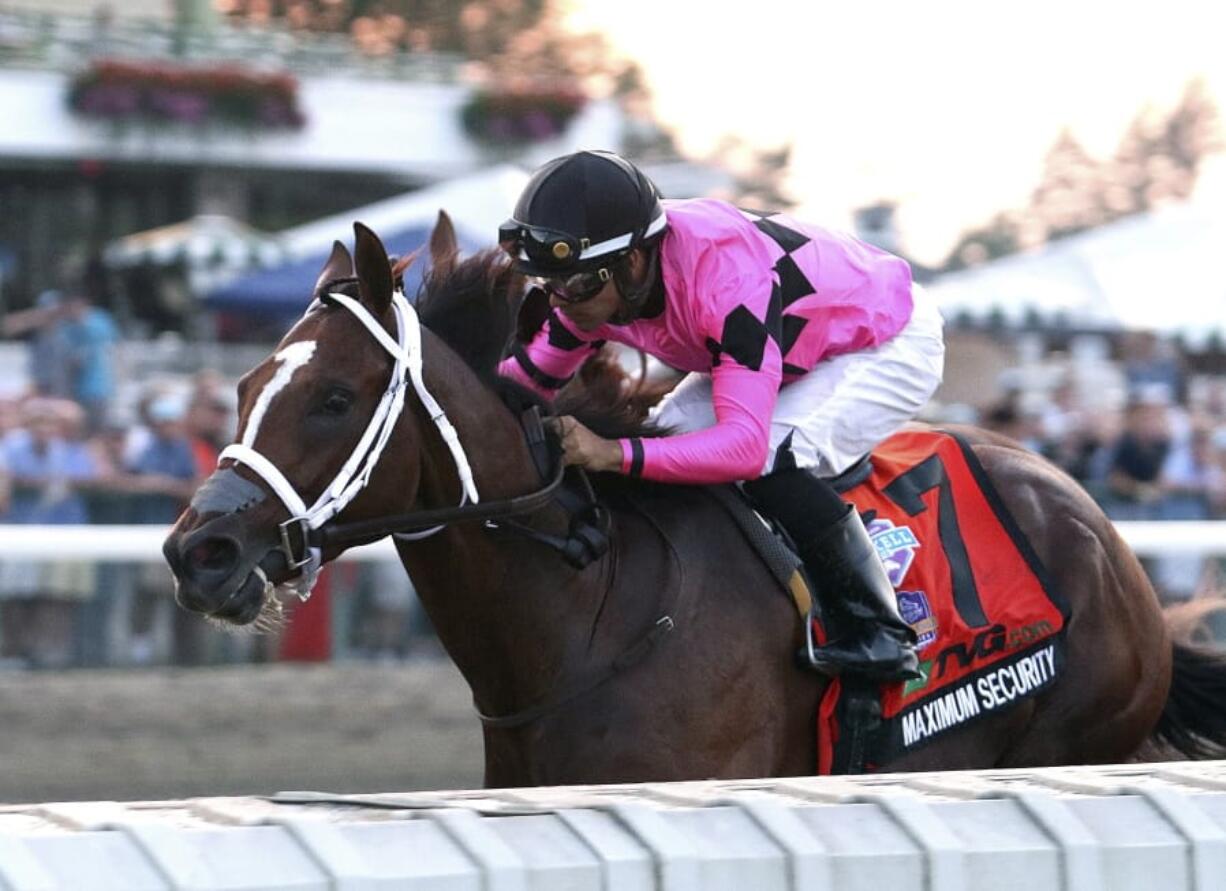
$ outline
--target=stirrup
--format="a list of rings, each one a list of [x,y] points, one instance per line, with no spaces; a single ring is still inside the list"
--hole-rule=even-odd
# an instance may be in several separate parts
[[[824,676],[832,678],[837,677],[841,671],[840,667],[831,663],[824,663],[827,667],[823,668],[823,662],[818,653],[819,647],[814,643],[815,627],[819,618],[819,613],[814,602],[812,603],[805,620],[805,646],[799,649],[796,654],[796,661],[799,667],[806,668]]]
[[[884,683],[903,682],[922,678],[923,674],[918,668],[918,657],[914,650],[904,647],[900,647],[904,654],[900,663],[888,670],[883,666],[877,670],[871,662],[864,666],[865,670],[856,670],[834,661],[824,658],[823,647],[815,644],[813,614],[812,610],[806,623],[805,646],[796,653],[798,665],[827,677],[833,678],[847,672],[862,680]],[[911,655],[909,660],[905,654]]]

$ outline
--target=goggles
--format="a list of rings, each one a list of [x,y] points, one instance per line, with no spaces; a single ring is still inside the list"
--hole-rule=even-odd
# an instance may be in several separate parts
[[[569,233],[538,226],[526,226],[511,218],[499,227],[499,246],[516,259],[526,259],[535,266],[562,271],[579,260],[581,252],[586,245]]]
[[[611,277],[608,268],[602,268],[595,270],[578,273],[570,276],[555,278],[542,278],[542,286],[548,295],[568,304],[578,304],[594,298],[605,286]]]

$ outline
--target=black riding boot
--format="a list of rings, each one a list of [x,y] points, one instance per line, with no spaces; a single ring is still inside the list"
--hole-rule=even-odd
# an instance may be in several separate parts
[[[838,496],[828,483],[803,470],[783,470],[746,484],[746,492],[787,529],[809,574],[843,632],[839,638],[813,651],[813,668],[827,674],[850,673],[878,682],[921,678],[914,649],[916,634],[899,614],[895,592],[858,512]]]
[[[857,511],[849,504],[844,515],[818,539],[797,546],[811,578],[821,591],[834,594],[830,599],[850,633],[814,650],[814,667],[825,673],[849,672],[877,681],[907,680],[921,677],[914,648],[916,637],[914,631],[900,616],[894,589]]]

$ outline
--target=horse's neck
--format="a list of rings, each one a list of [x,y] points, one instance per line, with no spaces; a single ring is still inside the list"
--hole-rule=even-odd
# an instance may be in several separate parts
[[[596,605],[590,582],[601,571],[596,566],[580,576],[557,555],[507,531],[493,531],[476,522],[451,525],[428,539],[400,546],[401,556],[440,639],[472,687],[478,702],[488,710],[508,710],[546,690],[567,660],[566,628],[583,627]],[[431,337],[426,350],[427,385],[456,428],[470,462],[481,499],[487,501],[524,494],[544,485],[529,454],[517,417],[452,353]],[[454,459],[418,404],[419,420],[430,428],[423,443],[419,503],[431,506],[454,504],[458,490]],[[555,507],[521,520],[556,533],[565,530],[565,516]]]

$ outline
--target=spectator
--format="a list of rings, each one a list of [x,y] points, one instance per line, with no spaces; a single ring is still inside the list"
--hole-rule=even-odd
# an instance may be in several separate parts
[[[1166,519],[1207,519],[1211,514],[1211,493],[1222,490],[1224,472],[1214,448],[1214,432],[1203,424],[1196,424],[1183,442],[1173,445],[1162,467],[1160,482],[1168,507]],[[1186,506],[1172,510],[1168,508],[1177,502]]]
[[[1042,446],[1041,431],[1036,413],[1021,408],[1019,394],[1014,394],[987,410],[983,418],[983,425],[987,429],[1005,436],[1015,441],[1030,451],[1041,452]]]
[[[96,592],[91,601],[84,605],[79,617],[75,647],[77,664],[86,667],[99,667],[114,663],[114,655],[127,647],[126,630],[118,620],[120,616],[127,618],[128,610],[117,605],[130,603],[138,563],[100,561],[96,568]],[[123,451],[129,426],[123,419],[112,416],[101,430],[86,443],[99,474],[96,483],[84,491],[91,525],[129,524],[133,490],[126,473]]]
[[[1208,494],[1208,499],[1211,519],[1226,519],[1226,422],[1212,430],[1210,437],[1210,446],[1214,462],[1218,471],[1210,477],[1212,481]]]
[[[1089,478],[1089,463],[1092,457],[1101,447],[1102,441],[1093,415],[1085,410],[1074,382],[1066,377],[1053,390],[1041,413],[1040,424],[1041,452],[1075,479],[1083,482]]]
[[[180,397],[168,394],[159,396],[149,404],[150,439],[135,460],[130,470],[142,478],[138,489],[142,494],[134,509],[134,522],[169,525],[175,521],[190,499],[199,482],[192,446],[185,427],[185,405]]]
[[[150,437],[130,468],[135,477],[132,488],[138,493],[132,502],[133,522],[166,526],[173,524],[190,499],[201,478],[185,425],[186,408],[182,397],[162,393],[149,402],[147,409]],[[171,608],[171,582],[167,567],[156,562],[142,566],[138,579],[132,616],[132,660],[138,663],[151,662],[155,656],[154,626],[159,609]],[[173,647],[176,661],[191,664],[202,661],[203,623],[196,617],[176,609],[171,622],[174,636]]]
[[[0,441],[7,437],[9,433],[20,428],[22,423],[23,406],[21,399],[0,396]]]
[[[33,398],[24,403],[23,427],[9,432],[0,447],[13,489],[7,510],[0,520],[6,523],[52,525],[78,524],[87,522],[85,502],[78,488],[97,476],[89,451],[71,435],[84,422],[81,408],[64,400]],[[28,666],[60,667],[70,663],[74,628],[81,601],[89,598],[94,589],[92,564],[70,561],[40,562],[13,560],[0,564],[0,654]]]
[[[72,395],[85,409],[90,433],[101,430],[116,389],[114,362],[114,348],[120,332],[110,314],[105,310],[92,304],[89,298],[79,293],[67,299],[65,313],[65,335],[68,345]]]
[[[34,307],[9,313],[3,317],[0,332],[4,337],[23,337],[29,335],[27,363],[27,372],[32,390],[37,395],[62,398],[71,397],[70,363],[71,359],[65,319],[66,309],[61,293],[53,289],[40,293]]]
[[[1156,518],[1167,520],[1207,520],[1211,515],[1211,494],[1222,489],[1223,473],[1213,446],[1212,431],[1203,425],[1196,425],[1183,441],[1173,445],[1162,467],[1160,485],[1163,495]],[[1198,555],[1162,555],[1152,561],[1152,579],[1161,599],[1166,602],[1190,599],[1201,591],[1205,583],[1206,560]]]
[[[1134,395],[1126,410],[1123,433],[1109,451],[1106,474],[1108,494],[1114,503],[1108,513],[1115,519],[1141,519],[1153,517],[1155,506],[1162,494],[1160,475],[1171,448],[1169,401],[1165,387],[1143,388]]]
[[[232,439],[234,426],[231,416],[230,402],[214,386],[200,386],[198,382],[187,411],[187,429],[200,476],[208,476],[215,468],[220,452]]]
[[[1182,361],[1169,342],[1160,339],[1154,332],[1146,331],[1129,332],[1121,340],[1121,355],[1126,383],[1130,393],[1156,385],[1164,388],[1170,401],[1182,404],[1186,399],[1186,381]]]
[[[72,397],[72,389],[70,376],[71,350],[64,314],[64,301],[59,291],[45,291],[37,298],[37,308],[47,311],[29,344],[28,364],[30,380],[34,390],[38,395],[62,398]]]

